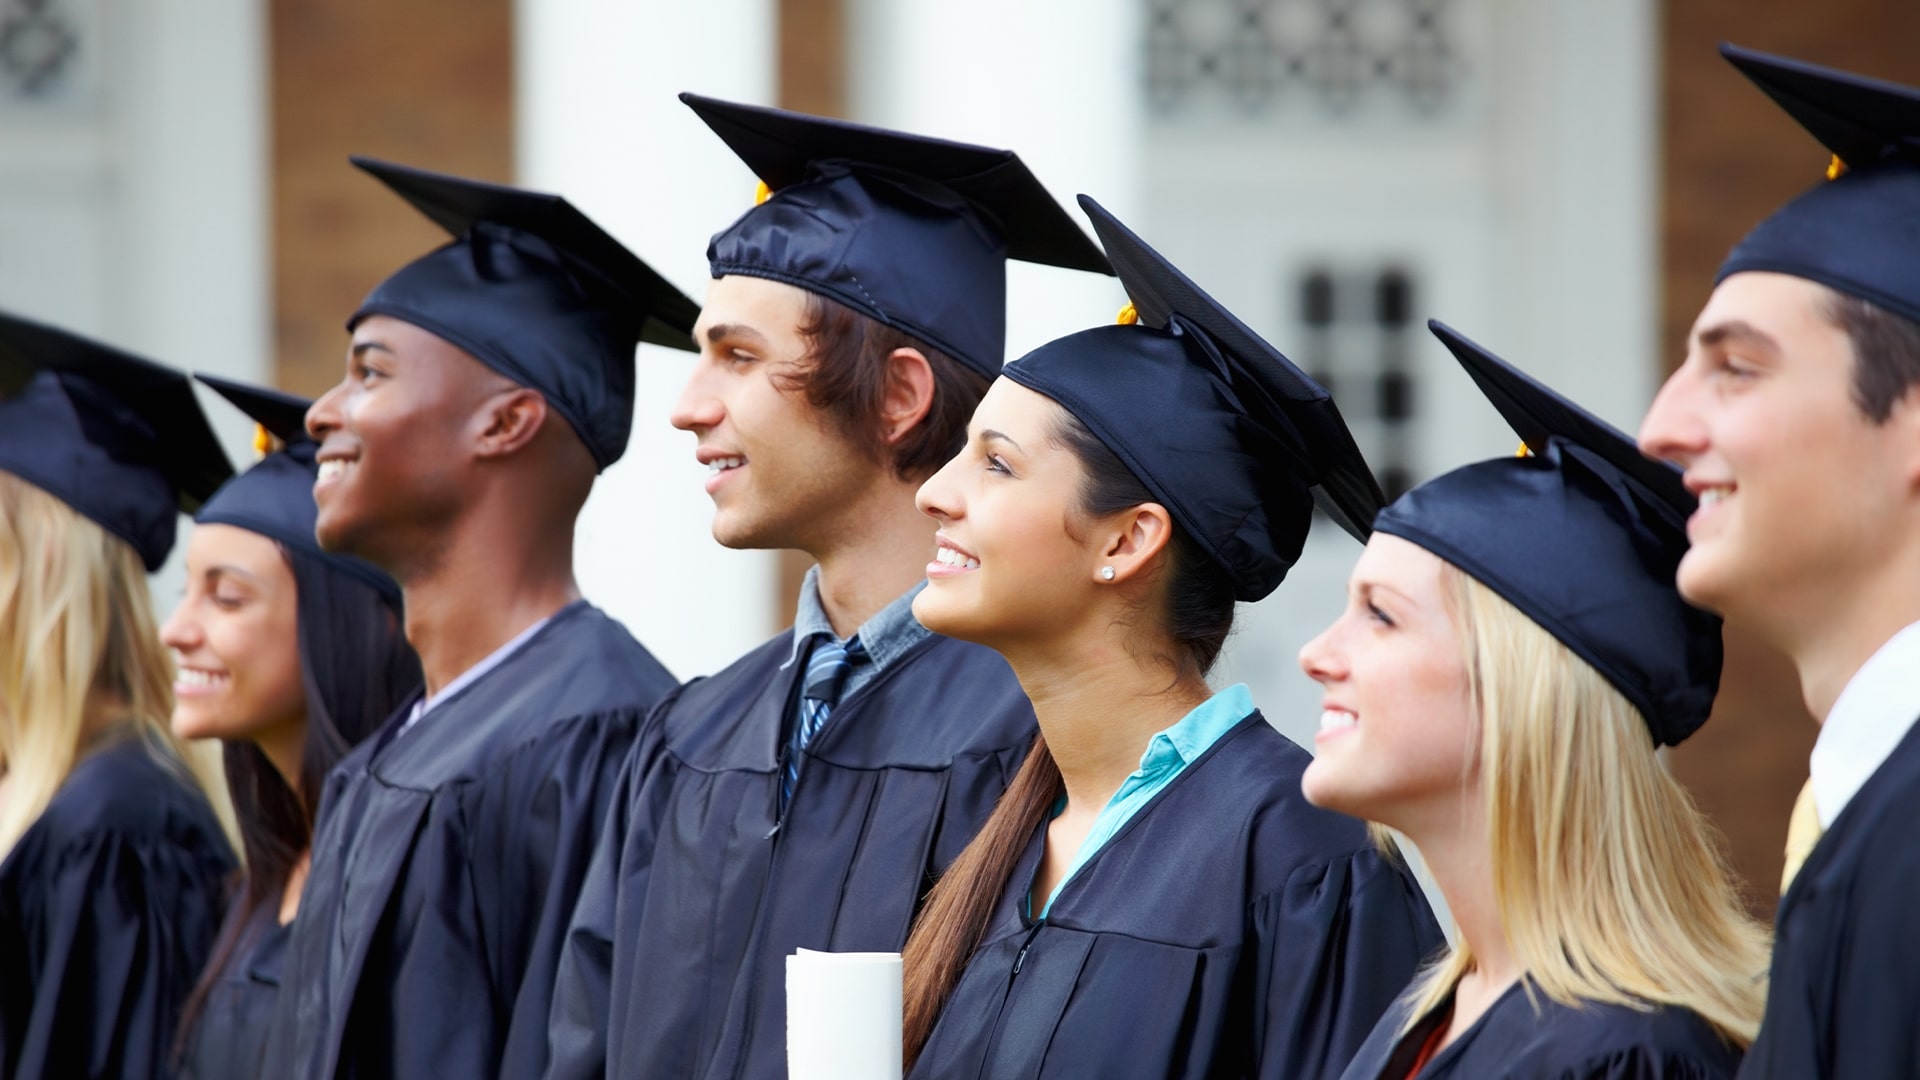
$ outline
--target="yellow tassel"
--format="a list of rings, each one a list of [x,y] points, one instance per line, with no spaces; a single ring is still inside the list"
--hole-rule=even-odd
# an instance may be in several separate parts
[[[1834,154],[1831,159],[1826,171],[1826,177],[1828,181],[1836,180],[1847,171],[1847,167],[1838,154]]]
[[[757,182],[755,194],[755,205],[757,206],[765,203],[771,196],[772,190],[764,180]]]
[[[1139,323],[1139,316],[1134,304],[1129,302],[1120,309],[1115,322],[1120,325],[1133,325]]]
[[[1514,456],[1520,458],[1525,458],[1534,456],[1532,451],[1528,444],[1523,441],[1518,447]]]
[[[269,455],[274,449],[275,439],[263,424],[256,424],[253,440],[253,448],[257,458],[263,458]]]

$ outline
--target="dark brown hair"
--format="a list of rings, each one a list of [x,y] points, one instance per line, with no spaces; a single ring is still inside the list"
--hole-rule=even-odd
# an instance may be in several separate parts
[[[816,293],[806,291],[806,317],[799,330],[810,346],[802,368],[781,380],[782,389],[803,393],[811,406],[831,418],[843,435],[875,460],[885,460],[888,450],[879,412],[886,389],[887,359],[900,348],[915,349],[927,359],[935,380],[934,398],[926,416],[891,448],[891,465],[900,480],[924,480],[957,454],[965,442],[966,426],[990,382],[986,376],[907,334]]]
[[[904,1055],[909,1070],[932,1031],[946,1001],[984,935],[993,912],[1024,850],[1063,792],[1062,779],[1043,737],[1037,735],[1030,753],[985,824],[933,888],[911,934],[904,953]],[[1162,609],[1154,627],[1172,647],[1172,654],[1156,657],[1176,671],[1176,681],[1203,679],[1217,659],[1233,624],[1235,590],[1232,575],[1208,557],[1176,524],[1166,565]],[[1079,494],[1079,512],[1089,517],[1104,517],[1157,499],[1112,451],[1063,409],[1054,441],[1075,455],[1086,473]]]
[[[1826,305],[1825,317],[1849,336],[1854,355],[1853,396],[1856,404],[1876,425],[1887,420],[1896,404],[1920,381],[1920,323],[1855,296],[1832,291]]]
[[[310,846],[312,829],[327,774],[355,745],[374,732],[422,683],[419,660],[404,636],[403,614],[368,584],[328,565],[319,557],[285,545],[277,545],[295,581],[297,642],[307,722],[297,793],[256,743],[243,739],[223,740],[224,769],[241,835],[246,869],[208,961],[185,1004],[174,1048],[176,1059],[189,1048],[192,1030],[257,913],[268,904],[276,908],[295,866]]]

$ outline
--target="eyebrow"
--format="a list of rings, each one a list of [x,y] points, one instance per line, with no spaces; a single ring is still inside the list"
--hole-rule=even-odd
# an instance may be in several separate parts
[[[203,573],[208,579],[219,579],[225,577],[233,577],[242,578],[250,582],[257,580],[254,574],[237,565],[227,564],[218,564],[207,568]]]
[[[355,359],[359,358],[366,352],[376,350],[392,355],[396,355],[392,349],[381,341],[356,341],[351,346],[350,353]]]
[[[1743,320],[1731,320],[1699,330],[1695,335],[1695,341],[1702,346],[1716,347],[1729,343],[1748,343],[1775,353],[1780,351],[1779,344],[1774,338]]]
[[[1024,449],[1018,442],[1000,431],[993,429],[983,429],[979,436],[982,441],[998,440],[1007,443],[1024,454]]]
[[[752,344],[764,344],[767,339],[758,331],[744,324],[732,323],[721,323],[708,327],[705,335],[708,343],[716,345],[727,339],[737,339]]]
[[[1418,609],[1420,605],[1412,597],[1389,585],[1376,581],[1369,581],[1356,582],[1356,589],[1362,596],[1370,598],[1376,593],[1389,594],[1402,604],[1410,608]]]

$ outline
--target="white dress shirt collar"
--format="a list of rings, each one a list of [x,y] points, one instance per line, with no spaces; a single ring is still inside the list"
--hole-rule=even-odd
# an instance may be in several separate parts
[[[1920,621],[1893,635],[1848,681],[1823,724],[1810,759],[1810,774],[1817,813],[1823,830],[1830,827],[1848,803],[1891,754],[1920,716]]]

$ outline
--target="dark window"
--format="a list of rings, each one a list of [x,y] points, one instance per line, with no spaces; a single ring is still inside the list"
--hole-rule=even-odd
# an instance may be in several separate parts
[[[77,20],[62,0],[0,0],[0,98],[41,99],[52,97],[61,90],[81,47]]]
[[[1304,331],[1296,361],[1334,395],[1342,414],[1389,498],[1396,497],[1418,482],[1413,435],[1421,403],[1412,353],[1417,331],[1417,287],[1414,272],[1396,262],[1367,266],[1319,264],[1307,267],[1296,279],[1297,309]]]

